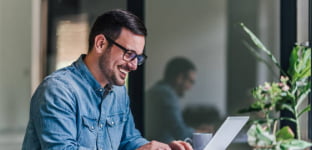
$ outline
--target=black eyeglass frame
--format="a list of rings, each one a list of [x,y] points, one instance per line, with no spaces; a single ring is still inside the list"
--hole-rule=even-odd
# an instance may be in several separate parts
[[[107,36],[103,34],[107,40],[109,42],[115,45],[120,48],[124,52],[123,57],[124,60],[130,62],[134,60],[136,57],[138,61],[137,63],[139,64],[137,64],[138,66],[143,64],[146,61],[147,57],[145,54],[140,55],[136,55],[138,54],[133,50],[128,49],[119,44]],[[132,54],[128,56],[132,56],[131,57],[127,59],[127,57],[125,56],[128,52],[128,54],[130,53]]]

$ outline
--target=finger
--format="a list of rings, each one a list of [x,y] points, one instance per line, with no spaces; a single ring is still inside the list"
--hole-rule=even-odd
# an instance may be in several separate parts
[[[172,149],[173,150],[185,150],[184,146],[179,142],[177,141],[172,141],[169,145]]]
[[[154,150],[171,150],[171,148],[170,148],[168,144],[167,146],[167,144],[156,141],[152,141],[150,142],[151,146],[151,149]]]
[[[185,150],[193,150],[192,146],[188,143],[183,141],[178,141],[180,144],[184,146]]]
[[[169,145],[165,144],[164,145],[164,150],[172,150]],[[162,144],[163,144],[163,143],[162,142]]]

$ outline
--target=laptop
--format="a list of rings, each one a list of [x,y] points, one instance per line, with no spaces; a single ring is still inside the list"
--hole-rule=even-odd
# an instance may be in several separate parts
[[[226,149],[239,132],[247,122],[249,120],[249,116],[229,116],[223,123],[209,142],[204,148],[203,150],[226,150]]]

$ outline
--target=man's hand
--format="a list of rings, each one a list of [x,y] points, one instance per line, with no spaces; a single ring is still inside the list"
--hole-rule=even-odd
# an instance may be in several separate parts
[[[169,143],[170,148],[173,150],[193,150],[192,146],[188,143],[183,141],[171,141],[173,142]]]
[[[169,145],[156,141],[151,141],[151,142],[144,145],[137,149],[138,150],[171,150],[171,147],[170,149]]]
[[[193,150],[192,146],[188,143],[183,141],[172,141],[169,145],[156,141],[151,141],[151,142],[144,145],[137,149],[138,150]]]

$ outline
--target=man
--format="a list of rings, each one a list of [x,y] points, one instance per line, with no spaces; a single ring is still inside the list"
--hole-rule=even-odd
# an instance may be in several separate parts
[[[183,119],[179,100],[184,96],[185,92],[191,88],[194,83],[195,79],[195,66],[192,62],[185,58],[181,57],[177,57],[168,62],[165,69],[164,76],[162,80],[158,82],[147,91],[146,102],[146,129],[147,137],[151,139],[155,139],[167,143],[177,139],[182,140],[186,138],[191,136],[194,130],[186,125]]]
[[[72,65],[57,71],[45,78],[36,91],[31,99],[30,116],[22,148],[23,150],[36,149],[51,149],[56,150],[65,149],[94,150],[92,149],[105,150],[115,150],[119,149],[126,150],[165,149],[163,150],[176,149],[192,149],[189,145],[181,141],[174,141],[168,145],[155,141],[150,142],[143,138],[139,132],[135,127],[129,104],[129,100],[125,86],[125,80],[128,73],[137,69],[137,66],[143,63],[146,57],[143,53],[145,42],[146,30],[144,24],[134,15],[126,11],[117,9],[108,12],[98,17],[91,30],[89,37],[89,50],[87,55],[83,55],[76,61]]]

